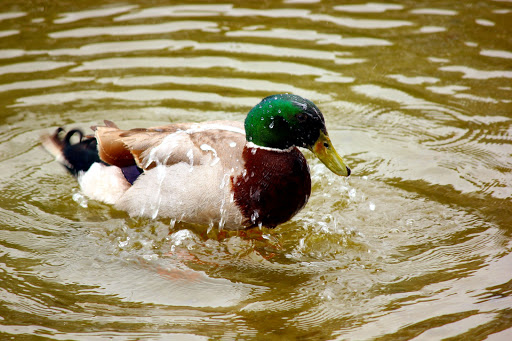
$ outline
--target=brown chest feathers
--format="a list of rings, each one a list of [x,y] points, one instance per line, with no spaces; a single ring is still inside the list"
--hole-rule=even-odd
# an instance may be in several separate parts
[[[243,152],[243,158],[245,162],[245,168],[242,174],[235,178],[231,178],[235,202],[240,209],[245,219],[244,225],[252,227],[260,225],[271,228],[287,221],[295,215],[306,204],[311,192],[311,181],[308,164],[302,153],[295,147],[288,151],[277,151],[260,148],[253,148],[245,146]]]

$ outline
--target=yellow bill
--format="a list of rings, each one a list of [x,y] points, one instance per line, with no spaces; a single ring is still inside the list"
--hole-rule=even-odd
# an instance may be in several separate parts
[[[320,132],[320,135],[314,145],[309,148],[325,165],[326,167],[334,173],[341,176],[349,176],[351,172],[350,168],[346,166],[339,154],[338,154],[328,136],[322,132]]]

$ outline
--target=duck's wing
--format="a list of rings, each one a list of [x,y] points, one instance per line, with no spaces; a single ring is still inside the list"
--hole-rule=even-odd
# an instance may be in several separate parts
[[[150,169],[158,165],[165,165],[170,166],[177,163],[183,162],[193,165],[199,165],[219,162],[226,168],[233,168],[237,163],[245,142],[245,134],[242,123],[231,121],[214,121],[202,123],[182,123],[149,128],[122,130],[112,123],[107,121],[105,126],[95,127],[95,136],[98,143],[98,151],[100,159],[109,164],[124,167],[135,165],[144,170]]]

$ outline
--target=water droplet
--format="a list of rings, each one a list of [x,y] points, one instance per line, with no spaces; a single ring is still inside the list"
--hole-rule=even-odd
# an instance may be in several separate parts
[[[153,212],[152,217],[152,219],[156,219],[158,216],[160,204],[160,199],[158,205]]]
[[[274,121],[273,121],[269,124],[269,128],[272,129],[273,129],[274,125]]]
[[[212,166],[218,163],[220,160],[217,155],[217,151],[214,148],[207,144],[202,144],[200,147],[201,150],[209,152],[207,151],[209,151],[213,153],[213,159],[210,165]]]
[[[158,255],[154,254],[150,254],[152,255],[144,255],[142,256],[145,260],[150,261],[154,261],[158,259]]]
[[[189,172],[191,172],[193,171],[194,159],[194,154],[192,149],[189,149],[188,153],[187,151],[187,157],[189,158],[189,162],[190,166]]]
[[[82,193],[78,192],[77,192],[72,195],[72,199],[80,205],[81,207],[86,208],[88,207],[88,202],[84,195]]]
[[[220,185],[219,188],[222,189],[224,188],[227,182],[226,180],[228,179],[230,175],[227,173],[225,173],[223,177]]]
[[[369,205],[369,209],[372,211],[374,211],[376,207],[376,205],[372,202],[370,202]]]
[[[251,222],[253,223],[257,222],[256,221],[259,217],[259,213],[256,211],[254,211],[251,216]]]
[[[352,188],[352,190],[351,188],[349,192],[348,195],[349,193],[349,198],[352,199],[354,199],[356,195],[356,189]]]
[[[221,208],[220,211],[221,218],[219,222],[218,223],[218,228],[219,230],[223,229],[223,228],[225,224],[225,214],[226,210]]]
[[[125,247],[129,244],[130,238],[131,237],[127,237],[125,241],[121,241],[118,243],[119,247]]]
[[[229,146],[232,148],[236,147],[237,143],[236,145],[236,142],[233,142],[233,141],[229,143]]]

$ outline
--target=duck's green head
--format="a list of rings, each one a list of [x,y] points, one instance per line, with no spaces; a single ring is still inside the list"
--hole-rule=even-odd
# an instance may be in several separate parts
[[[332,172],[339,175],[348,176],[351,172],[334,148],[328,136],[323,115],[314,103],[297,95],[287,94],[277,94],[265,98],[248,113],[245,123],[246,140],[260,146],[279,149],[286,149],[293,146],[309,148]]]

